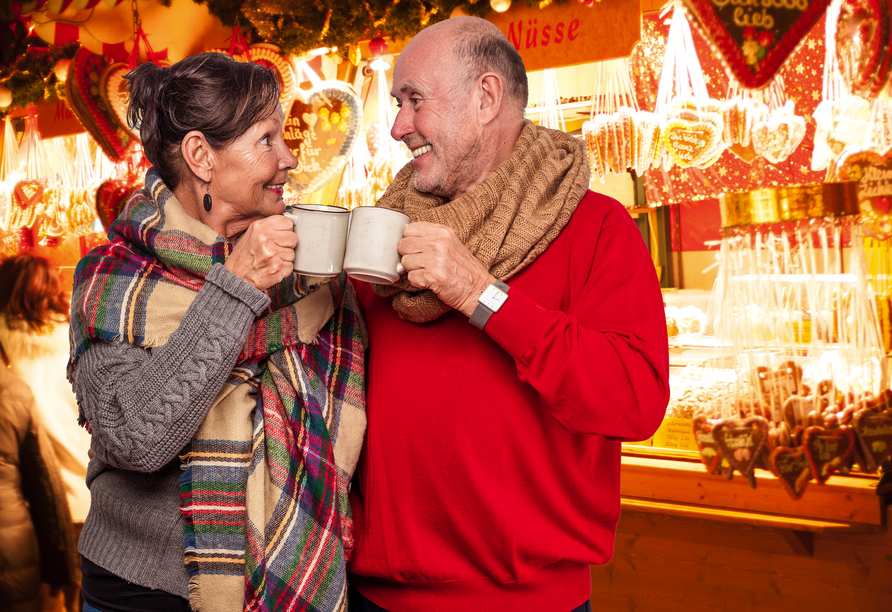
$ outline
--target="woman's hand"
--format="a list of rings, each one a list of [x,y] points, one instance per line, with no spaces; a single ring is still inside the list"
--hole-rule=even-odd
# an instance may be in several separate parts
[[[264,290],[285,278],[293,271],[294,250],[297,245],[297,237],[294,231],[292,221],[282,215],[275,215],[254,221],[241,236],[225,264],[226,268],[259,290]]]

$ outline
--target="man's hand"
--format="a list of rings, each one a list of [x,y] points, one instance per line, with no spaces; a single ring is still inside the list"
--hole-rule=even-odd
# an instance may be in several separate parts
[[[277,283],[293,272],[294,249],[297,245],[297,237],[293,229],[293,221],[282,215],[275,215],[253,222],[239,239],[224,266],[258,289],[263,290]]]
[[[457,238],[453,230],[447,226],[425,222],[414,222],[407,226],[398,245],[398,252],[402,255],[401,263],[408,273],[407,279],[416,287],[432,290],[444,303],[470,317],[476,308],[478,298],[486,287],[496,280]]]

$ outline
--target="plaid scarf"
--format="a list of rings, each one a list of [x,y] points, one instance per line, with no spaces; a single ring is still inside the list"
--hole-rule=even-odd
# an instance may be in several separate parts
[[[273,304],[254,322],[235,366],[185,453],[180,487],[191,606],[195,610],[215,612],[294,610],[330,611],[346,610],[346,565],[353,543],[348,490],[365,431],[364,382],[364,328],[356,295],[344,276],[329,281],[293,274],[267,291]],[[75,275],[71,328],[72,355],[69,374],[76,359],[95,342],[123,341],[146,349],[163,345],[178,325],[214,263],[224,263],[234,247],[213,230],[188,215],[154,170],[146,175],[146,187],[135,194],[109,232],[110,242],[89,253],[79,264]]]
[[[493,276],[501,280],[509,279],[538,257],[558,235],[570,219],[589,187],[590,169],[584,142],[565,133],[538,126],[526,120],[513,152],[476,188],[454,200],[419,191],[414,187],[414,168],[411,162],[401,169],[376,206],[394,209],[405,213],[414,221],[424,221],[446,225],[453,229],[457,237]],[[385,297],[392,296],[392,306],[401,318],[418,323],[435,320],[450,310],[432,291],[415,288],[404,275],[393,285],[372,285],[377,294]]]

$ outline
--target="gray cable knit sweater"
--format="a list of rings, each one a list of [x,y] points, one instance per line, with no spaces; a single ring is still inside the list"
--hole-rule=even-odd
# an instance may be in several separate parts
[[[270,305],[269,297],[216,263],[177,329],[164,346],[151,351],[125,343],[103,343],[92,346],[74,363],[73,384],[79,404],[91,425],[93,458],[88,465],[87,482],[91,495],[91,505],[77,548],[90,561],[130,582],[188,598],[188,575],[185,568],[178,485],[181,472],[179,454],[197,430],[211,404],[230,373],[254,319]]]

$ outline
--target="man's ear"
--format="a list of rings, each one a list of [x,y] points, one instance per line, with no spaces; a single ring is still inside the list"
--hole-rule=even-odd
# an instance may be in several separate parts
[[[489,123],[499,115],[504,101],[504,90],[502,78],[496,73],[489,72],[483,74],[478,80],[478,91],[480,96],[479,109],[481,120],[485,123]]]
[[[181,144],[181,152],[184,160],[187,166],[195,176],[204,182],[210,182],[214,162],[215,158],[213,149],[208,144],[203,134],[200,131],[194,130],[186,134]]]

